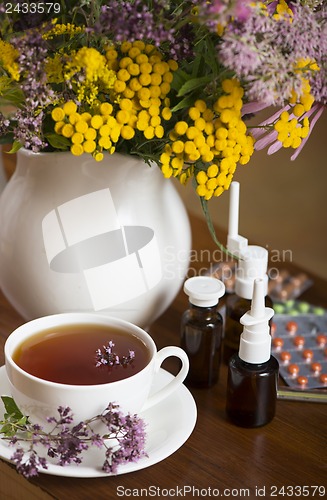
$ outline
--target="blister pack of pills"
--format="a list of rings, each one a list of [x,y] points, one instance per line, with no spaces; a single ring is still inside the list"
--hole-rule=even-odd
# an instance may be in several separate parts
[[[322,307],[311,304],[305,301],[297,300],[289,300],[282,302],[274,301],[273,306],[275,314],[287,314],[292,316],[296,316],[306,314],[312,314],[322,316],[327,313],[326,309]]]
[[[273,318],[271,329],[272,341],[272,353],[279,362],[279,372],[285,383],[291,387],[301,389],[327,388],[327,312],[325,309],[323,314],[316,314],[312,313],[295,315],[293,314],[276,314]]]
[[[293,300],[297,298],[313,284],[312,280],[304,273],[292,274],[287,270],[283,269],[279,270],[270,268],[268,270],[268,295],[275,301],[286,301]],[[214,277],[224,282],[227,293],[234,293],[235,289],[235,280],[236,262],[233,261],[212,264],[205,274]]]

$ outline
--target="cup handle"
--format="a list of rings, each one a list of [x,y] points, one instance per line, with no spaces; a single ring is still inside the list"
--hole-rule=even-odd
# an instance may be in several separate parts
[[[185,351],[179,347],[171,346],[162,348],[156,355],[155,360],[154,377],[159,370],[161,365],[165,359],[171,356],[178,357],[182,362],[182,366],[180,370],[176,376],[167,384],[149,397],[142,408],[142,412],[155,405],[170,395],[182,384],[186,377],[188,373],[189,369],[189,360],[187,355]]]

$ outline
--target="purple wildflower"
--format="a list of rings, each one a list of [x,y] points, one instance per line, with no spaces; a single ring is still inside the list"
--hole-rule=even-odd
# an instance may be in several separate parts
[[[309,133],[300,143],[290,160],[295,160],[305,145],[314,127],[327,105],[327,8],[323,7],[317,11],[313,11],[304,6],[300,8],[292,4],[293,18],[292,23],[280,19],[276,24],[276,31],[274,35],[276,46],[270,50],[267,60],[262,62],[258,59],[258,64],[255,68],[255,72],[258,76],[262,72],[262,78],[256,78],[253,71],[245,64],[240,73],[249,87],[248,96],[255,100],[244,105],[242,110],[243,114],[254,113],[266,108],[272,103],[282,105],[288,101],[293,89],[300,95],[303,75],[300,71],[296,71],[297,62],[301,59],[315,61],[320,69],[305,72],[304,76],[309,81],[311,88],[311,93],[315,100],[311,109],[303,114],[299,119],[310,118]],[[283,111],[289,111],[290,119],[295,118],[290,105],[286,104],[252,130],[252,134],[256,140],[255,149],[260,150],[268,146],[268,155],[276,152],[282,147],[282,143],[277,139],[278,133],[272,127]],[[266,66],[272,54],[276,54],[276,61],[280,59],[280,63],[270,74]],[[244,39],[241,45],[245,53],[247,52],[245,45],[246,34],[240,30]],[[272,21],[269,17],[264,21],[269,31]],[[270,75],[270,81],[265,81],[264,74]],[[268,32],[261,31],[263,38]]]
[[[5,136],[8,132],[8,130],[10,126],[10,121],[0,112],[0,136],[4,135]]]
[[[88,449],[88,445],[85,443],[78,437],[68,431],[66,432],[62,432],[60,441],[56,449],[56,454],[59,458],[58,463],[61,467],[73,463],[79,464],[82,462],[82,458],[79,455],[84,451]]]
[[[38,454],[41,444],[47,451],[47,456],[55,460],[58,465],[65,466],[72,463],[81,464],[83,457],[83,453],[92,445],[105,450],[103,468],[107,472],[116,472],[118,465],[137,460],[146,455],[145,448],[145,424],[137,415],[123,414],[117,404],[109,403],[102,413],[73,425],[73,416],[70,407],[58,407],[58,416],[49,418],[48,422],[55,424],[50,432],[45,432],[40,425],[31,423],[28,418],[20,411],[13,399],[8,397],[2,397],[5,408],[4,420],[0,421],[1,426],[0,433],[2,438],[8,441],[10,446],[17,446],[10,459],[15,463],[18,472],[27,478],[37,476],[40,468],[47,469],[47,460]],[[93,430],[92,424],[101,424],[106,428],[103,436]],[[24,448],[17,444],[23,442],[28,443],[28,448]]]
[[[97,433],[93,433],[91,436],[91,444],[97,447],[98,448],[102,448],[104,445],[104,439]]]
[[[327,106],[327,5],[325,4],[315,14],[315,18],[317,25],[316,30],[313,36],[318,36],[317,41],[319,42],[314,45],[314,53],[312,56],[316,61],[320,69],[319,71],[315,71],[311,74],[310,79],[311,91],[316,101]]]
[[[73,463],[79,464],[83,461],[80,456],[82,452],[88,449],[89,447],[84,438],[88,438],[88,433],[86,430],[87,425],[83,422],[80,423],[71,427],[70,426],[73,422],[73,417],[70,407],[58,407],[59,418],[52,417],[47,420],[56,424],[55,425],[54,429],[59,431],[55,436],[53,432],[49,435],[44,437],[40,440],[48,449],[48,457],[57,458],[59,465],[64,466]]]
[[[69,407],[65,407],[59,406],[58,408],[58,412],[60,417],[59,421],[56,422],[61,425],[70,424],[73,422],[73,416],[70,408]]]
[[[170,56],[182,58],[187,57],[192,54],[193,37],[191,27],[188,25],[176,27],[175,22],[174,10],[169,11],[170,3],[165,0],[153,0],[150,7],[147,3],[142,0],[136,0],[132,3],[127,0],[111,0],[110,5],[102,7],[100,18],[94,28],[95,32],[107,36],[115,42],[142,40],[149,43],[153,43],[157,47],[161,47],[166,46]],[[188,1],[188,10],[193,6],[193,1]]]
[[[128,356],[123,356],[119,357],[113,350],[115,344],[110,340],[107,345],[103,345],[102,349],[97,349],[95,353],[96,355],[96,367],[101,367],[106,366],[110,368],[116,365],[126,366],[128,364],[132,362],[135,357],[135,352],[130,350]]]
[[[141,457],[147,456],[144,450],[145,444],[145,425],[144,421],[135,415],[132,416],[129,414],[125,416],[118,410],[114,412],[112,411],[113,407],[109,405],[107,413],[105,411],[103,415],[103,420],[111,431],[112,433],[116,427],[117,432],[114,436],[118,442],[118,446],[113,447],[107,446],[105,457],[106,457],[105,461],[103,465],[103,470],[108,473],[116,473],[119,465],[129,462],[137,462]]]
[[[215,32],[217,28],[217,24],[224,26],[229,23],[232,18],[241,23],[247,20],[251,13],[251,8],[250,6],[251,0],[213,0],[210,2],[204,3],[200,8],[200,16],[205,20],[205,24]]]
[[[322,13],[314,12],[303,5],[300,9],[295,9],[291,23],[288,17],[277,20],[270,16],[265,15],[259,8],[253,8],[251,16],[243,23],[232,23],[223,36],[223,40],[219,48],[219,55],[222,61],[227,67],[235,72],[237,77],[245,81],[248,99],[252,101],[263,101],[268,105],[281,105],[288,100],[293,89],[296,93],[301,93],[303,73],[298,70],[297,65],[299,60],[308,58],[316,60],[319,65],[326,52],[326,32]],[[316,98],[315,91],[321,93],[314,84],[315,79],[324,81],[324,77],[317,76],[318,72],[311,72],[315,74],[311,77],[313,94]]]
[[[21,474],[26,478],[37,477],[39,468],[47,469],[46,460],[42,457],[38,456],[35,450],[30,450],[28,459],[24,461],[26,452],[21,448],[15,449],[15,451],[11,458],[11,459],[15,464],[17,471]]]
[[[51,458],[55,458],[57,455],[56,449],[52,448],[54,447],[49,447],[48,452],[48,456]]]
[[[47,56],[47,50],[43,39],[39,31],[28,31],[24,37],[17,37],[12,40],[13,46],[18,50],[20,55],[18,61],[20,68],[20,72],[23,77],[20,84],[21,89],[25,96],[25,101],[23,106],[17,110],[13,118],[17,123],[14,133],[14,138],[21,143],[24,147],[33,151],[37,152],[45,148],[48,144],[44,141],[42,130],[44,115],[43,109],[54,102],[55,98],[55,93],[47,83],[47,79],[44,66],[44,62]]]
[[[83,454],[91,445],[104,450],[103,471],[116,474],[118,466],[130,462],[135,462],[141,458],[147,456],[145,450],[145,441],[146,437],[144,421],[136,415],[123,414],[117,405],[110,402],[102,413],[91,418],[74,425],[71,411],[69,407],[58,407],[59,416],[48,418],[48,422],[53,422],[55,427],[49,432],[44,432],[38,424],[32,424],[27,419],[22,423],[23,414],[18,410],[16,423],[11,420],[6,427],[13,425],[16,433],[13,437],[11,430],[3,436],[13,446],[20,442],[26,441],[30,444],[28,449],[24,449],[18,446],[12,455],[11,459],[16,466],[17,471],[27,478],[37,476],[40,468],[48,469],[47,460],[39,455],[36,446],[42,445],[46,448],[48,457],[55,460],[58,465],[65,466],[72,463],[80,464],[83,458]],[[93,430],[92,424],[101,423],[106,430],[103,436]],[[31,432],[34,436],[30,439]]]

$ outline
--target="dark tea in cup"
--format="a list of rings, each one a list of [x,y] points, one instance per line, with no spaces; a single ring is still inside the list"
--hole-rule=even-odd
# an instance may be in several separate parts
[[[65,384],[78,385],[89,385],[104,384],[125,379],[139,372],[149,363],[151,358],[150,351],[144,341],[135,335],[118,328],[94,324],[73,324],[62,326],[54,327],[41,331],[21,342],[15,350],[12,357],[15,363],[26,372],[44,380]],[[133,357],[128,363],[108,365],[102,364],[98,367],[96,353],[98,349],[104,350],[104,346],[108,346],[108,342],[112,342],[112,352],[121,359],[128,357],[130,351],[134,352]]]
[[[188,372],[189,362],[186,353],[177,346],[167,346],[158,351],[152,338],[145,330],[121,319],[99,314],[83,312],[72,312],[45,316],[23,324],[10,334],[4,345],[5,363],[11,395],[20,409],[33,420],[49,427],[48,417],[56,414],[58,407],[69,407],[77,421],[86,420],[102,413],[110,402],[118,405],[121,411],[134,414],[147,409],[168,398],[183,382]],[[158,379],[162,363],[171,356],[177,356],[182,362],[181,370],[167,384],[154,386]],[[108,354],[118,356],[122,362],[116,366],[96,366],[99,362],[99,351],[109,344],[111,350]]]

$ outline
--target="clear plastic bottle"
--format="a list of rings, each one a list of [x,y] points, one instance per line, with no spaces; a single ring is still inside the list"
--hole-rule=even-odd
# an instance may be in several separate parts
[[[189,372],[186,381],[187,385],[195,387],[209,387],[213,385],[218,381],[221,356],[223,325],[223,320],[221,315],[216,308],[220,298],[225,294],[225,286],[221,281],[210,277],[199,277],[188,278],[184,285],[184,291],[189,297],[189,309],[184,312],[181,323],[181,346],[188,355],[190,364]]]
[[[271,337],[269,333],[269,321],[274,313],[273,309],[264,306],[264,280],[256,279],[254,285],[253,297],[250,310],[240,320],[244,328],[240,339],[239,352],[233,355],[229,361],[228,368],[227,394],[226,401],[226,413],[229,420],[236,425],[246,427],[257,427],[265,425],[274,418],[277,398],[277,387],[279,366],[277,361],[271,354]]]

